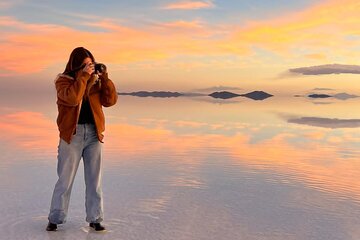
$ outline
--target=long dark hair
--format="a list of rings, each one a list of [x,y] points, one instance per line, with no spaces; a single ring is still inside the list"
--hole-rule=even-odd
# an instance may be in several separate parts
[[[63,73],[72,77],[75,78],[76,72],[84,67],[83,62],[87,57],[90,57],[93,63],[95,60],[91,52],[83,47],[76,47],[71,53],[67,64],[65,69]]]

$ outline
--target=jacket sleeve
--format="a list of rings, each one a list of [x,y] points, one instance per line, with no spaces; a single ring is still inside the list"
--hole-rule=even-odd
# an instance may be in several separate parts
[[[101,103],[104,107],[109,107],[115,105],[117,101],[118,97],[116,89],[114,84],[108,77],[106,72],[105,74],[100,77],[101,83],[101,95],[100,99]]]
[[[66,77],[60,77],[57,79],[55,83],[56,87],[58,100],[61,104],[69,106],[77,106],[81,101],[84,95],[86,89],[87,81],[91,75],[85,72],[81,72],[79,76],[78,76],[76,80],[70,79]]]

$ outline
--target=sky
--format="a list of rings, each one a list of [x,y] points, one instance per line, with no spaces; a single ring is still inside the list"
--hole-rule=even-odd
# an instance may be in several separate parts
[[[90,50],[98,62],[104,62],[108,67],[110,76],[120,91],[153,90],[172,90],[189,91],[193,89],[223,86],[257,90],[286,90],[301,87],[303,91],[317,87],[344,89],[360,86],[356,74],[349,74],[317,76],[293,76],[287,74],[289,69],[330,64],[360,65],[358,54],[360,47],[360,3],[355,0],[336,1],[332,0],[301,0],[295,1],[235,0],[192,0],[70,1],[1,0],[0,5],[0,76],[3,92],[15,91],[19,88],[46,91],[58,73],[63,71],[71,51],[76,47],[82,46]]]

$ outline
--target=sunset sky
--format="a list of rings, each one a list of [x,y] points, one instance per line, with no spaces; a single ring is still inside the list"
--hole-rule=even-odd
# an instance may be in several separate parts
[[[190,0],[74,1],[1,0],[0,5],[0,79],[3,91],[14,91],[20,86],[36,89],[46,90],[52,83],[57,73],[62,72],[73,48],[83,46],[89,49],[98,61],[108,65],[110,75],[120,91],[153,90],[171,90],[190,91],[194,89],[222,86],[235,87],[244,89],[281,91],[301,87],[302,92],[317,87],[328,87],[338,89],[353,88],[360,85],[355,74],[311,76],[290,76],[288,69],[329,64],[339,64],[360,65],[359,51],[360,47],[360,2],[353,0],[336,1],[322,0],[275,1],[255,0],[192,1]]]

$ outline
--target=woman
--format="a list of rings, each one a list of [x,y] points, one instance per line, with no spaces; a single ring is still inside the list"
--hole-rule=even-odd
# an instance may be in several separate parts
[[[65,223],[67,215],[70,196],[73,183],[80,160],[83,158],[86,189],[86,220],[91,228],[97,231],[104,231],[105,227],[101,225],[103,218],[103,205],[101,179],[102,153],[101,155],[103,135],[102,133],[105,129],[105,121],[102,106],[107,107],[114,105],[117,101],[117,93],[113,82],[109,79],[106,69],[102,72],[95,72],[95,60],[92,54],[86,49],[82,47],[78,47],[73,50],[66,66],[65,71],[56,78],[55,82],[57,93],[57,98],[58,114],[57,121],[59,132],[60,140],[58,148],[58,159],[57,172],[59,177],[54,190],[51,203],[50,212],[48,218],[49,222],[46,229],[48,231],[53,231],[57,230],[57,224]]]

